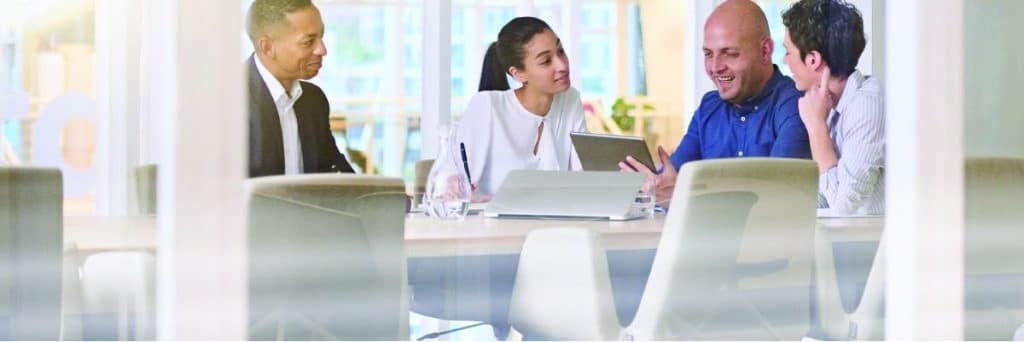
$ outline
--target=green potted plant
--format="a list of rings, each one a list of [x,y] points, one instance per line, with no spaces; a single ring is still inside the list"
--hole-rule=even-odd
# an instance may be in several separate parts
[[[632,114],[637,108],[637,104],[632,103],[628,103],[621,97],[616,99],[611,108],[612,113],[611,118],[622,131],[628,134],[633,131],[636,123],[636,117]],[[656,146],[658,139],[658,135],[652,126],[654,122],[649,118],[645,118],[643,125],[642,134],[648,144],[648,148],[653,151]],[[646,111],[652,111],[656,109],[652,104],[642,104],[642,109]]]

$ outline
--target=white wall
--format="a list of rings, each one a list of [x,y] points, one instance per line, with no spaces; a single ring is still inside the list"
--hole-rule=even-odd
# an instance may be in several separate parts
[[[1024,157],[1024,112],[1017,101],[1024,93],[1024,39],[1020,38],[1024,30],[1024,21],[1019,20],[1019,14],[1024,12],[1024,1],[1016,0],[965,1],[965,52],[966,103],[965,108],[965,146],[967,155],[996,155]]]
[[[684,22],[688,23],[683,37],[684,43],[685,55],[682,59],[686,69],[684,85],[684,114],[688,120],[696,109],[700,100],[706,92],[716,89],[714,85],[705,73],[703,62],[704,58],[702,50],[704,31],[704,23],[717,5],[718,0],[695,0],[687,3]]]
[[[885,55],[884,51],[885,43],[885,26],[879,27],[878,23],[885,23],[886,15],[878,15],[884,10],[885,6],[880,0],[850,0],[849,2],[859,9],[861,17],[864,19],[864,36],[867,40],[867,46],[864,46],[864,52],[860,56],[860,61],[857,62],[857,70],[867,75],[877,76],[881,76],[880,70],[884,59],[879,57]]]

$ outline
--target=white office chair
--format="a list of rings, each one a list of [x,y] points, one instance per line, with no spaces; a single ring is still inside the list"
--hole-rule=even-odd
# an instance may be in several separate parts
[[[81,334],[78,338],[89,339],[146,340],[155,339],[155,258],[151,253],[138,251],[98,252],[86,257],[81,269],[80,293],[82,317]]]
[[[60,170],[28,167],[0,167],[0,339],[21,340],[54,340],[59,337],[61,317],[61,262],[63,226],[63,184]]]
[[[965,167],[965,255],[965,293],[965,338],[969,340],[1008,340],[1014,337],[1014,332],[1024,319],[1024,250],[1021,246],[1024,241],[1024,165],[1024,158],[975,157],[967,159]]]
[[[1024,159],[1013,158],[973,157],[966,160],[965,167],[965,340],[1010,340],[1024,318],[1024,300],[1019,299],[1024,287],[1024,254],[1019,245],[1024,239],[1024,203],[1019,199],[1024,190]],[[835,282],[835,273],[829,273],[830,267],[818,267],[818,311],[820,321],[828,339],[865,339],[876,340],[884,338],[884,324],[885,240],[884,233],[858,307],[852,312],[846,312],[841,304]],[[831,265],[831,254],[819,254],[819,264]]]
[[[817,319],[820,337],[829,340],[884,340],[884,298],[885,276],[885,234],[883,233],[866,279],[864,290],[853,310],[849,311],[844,307],[840,293],[837,274],[834,261],[832,243],[820,234],[815,239],[815,265],[816,285],[815,298]]]
[[[133,181],[135,193],[136,213],[143,215],[155,215],[157,206],[156,202],[157,196],[157,165],[153,164],[147,164],[136,167],[133,172]]]
[[[514,328],[528,338],[609,340],[616,339],[800,339],[807,333],[810,319],[810,288],[818,169],[812,161],[761,158],[708,160],[688,163],[681,168],[673,199],[648,281],[635,317],[629,327],[620,327],[613,303],[605,253],[599,237],[590,232],[576,229],[537,230],[528,236],[521,255],[510,312],[510,320]]]
[[[321,174],[256,178],[247,181],[249,220],[249,267],[250,339],[328,339],[395,340],[408,338],[408,314],[404,244],[404,220],[407,202],[404,185],[400,179],[375,176],[344,174]]]

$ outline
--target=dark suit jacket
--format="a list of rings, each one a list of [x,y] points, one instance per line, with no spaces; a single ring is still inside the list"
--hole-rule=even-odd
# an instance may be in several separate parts
[[[255,56],[251,56],[246,62],[248,73],[249,115],[249,177],[254,177],[284,174],[285,168],[281,126],[277,108],[255,64]],[[329,127],[329,104],[325,95],[319,87],[310,83],[301,81],[302,95],[295,103],[293,107],[297,117],[298,135],[301,143],[303,167],[303,173],[346,172],[354,172],[344,155],[339,152]]]

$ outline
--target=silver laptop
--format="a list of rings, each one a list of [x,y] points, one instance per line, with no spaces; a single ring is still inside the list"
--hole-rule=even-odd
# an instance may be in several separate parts
[[[488,217],[588,218],[614,220],[626,220],[648,215],[650,209],[634,205],[637,193],[644,181],[644,175],[640,173],[630,173],[603,171],[584,171],[578,172],[560,171],[514,170],[509,173],[484,211],[484,215]]]

